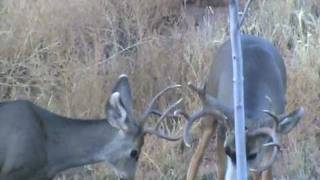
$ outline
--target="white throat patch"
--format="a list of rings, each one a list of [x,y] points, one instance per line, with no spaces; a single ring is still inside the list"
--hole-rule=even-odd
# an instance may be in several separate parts
[[[227,168],[225,178],[225,180],[235,180],[236,178],[236,167],[232,162],[231,158],[227,156]]]

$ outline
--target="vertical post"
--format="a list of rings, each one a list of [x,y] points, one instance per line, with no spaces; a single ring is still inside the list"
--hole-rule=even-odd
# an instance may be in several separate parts
[[[248,176],[246,156],[245,137],[245,124],[243,88],[243,64],[242,53],[241,40],[240,27],[238,18],[238,14],[239,4],[238,0],[229,0],[229,6],[230,28],[230,33],[232,49],[233,69],[233,84],[234,114],[235,125],[236,155],[237,162],[236,163],[237,176],[237,180],[247,180]]]

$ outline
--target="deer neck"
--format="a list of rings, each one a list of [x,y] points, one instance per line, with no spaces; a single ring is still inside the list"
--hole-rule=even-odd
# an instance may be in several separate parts
[[[57,117],[49,123],[50,125],[46,127],[47,131],[47,147],[48,173],[53,175],[61,171],[66,169],[83,165],[90,164],[98,162],[105,160],[104,152],[107,148],[108,144],[112,141],[113,137],[118,131],[109,125],[106,120],[73,120],[61,117],[57,118]]]

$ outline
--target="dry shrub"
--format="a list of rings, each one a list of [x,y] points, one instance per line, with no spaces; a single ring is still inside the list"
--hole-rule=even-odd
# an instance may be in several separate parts
[[[57,113],[75,117],[104,117],[104,104],[118,75],[126,72],[129,76],[135,99],[136,111],[142,111],[153,95],[168,84],[179,83],[185,85],[189,80],[201,86],[204,81],[215,50],[227,37],[227,23],[225,18],[216,19],[213,26],[209,26],[204,29],[196,29],[184,26],[186,16],[182,13],[181,0],[156,0],[152,1],[140,0],[68,0],[64,1],[34,0],[0,0],[0,96],[2,100],[29,99]],[[262,36],[272,41],[282,51],[288,71],[288,111],[300,106],[305,106],[306,115],[302,122],[285,140],[284,152],[275,174],[277,178],[302,179],[310,179],[319,176],[319,164],[316,160],[320,155],[316,137],[320,133],[315,124],[319,121],[320,104],[319,77],[320,65],[319,58],[320,30],[319,19],[315,5],[316,0],[301,1],[297,0],[285,1],[257,1],[246,21],[243,32]],[[184,179],[192,149],[185,149],[181,143],[170,143],[147,136],[137,175],[140,179]],[[100,164],[62,173],[57,179],[109,179],[111,171]],[[159,107],[164,107],[179,96],[185,97],[185,108],[191,111],[199,107],[199,99],[185,87],[178,93],[166,96],[161,102]],[[181,133],[183,122],[178,122],[169,131]]]

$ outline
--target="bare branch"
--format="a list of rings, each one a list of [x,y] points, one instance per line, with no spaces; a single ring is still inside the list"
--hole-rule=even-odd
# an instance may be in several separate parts
[[[241,19],[239,23],[239,28],[241,28],[242,24],[243,24],[246,17],[247,16],[249,7],[252,1],[253,0],[247,0],[244,10],[242,14]]]
[[[233,95],[234,103],[233,101],[234,117],[235,142],[236,152],[236,156],[237,162],[236,171],[237,178],[238,180],[243,179],[248,179],[247,169],[247,165],[245,139],[246,139],[245,134],[246,133],[245,128],[245,122],[244,101],[243,68],[243,61],[241,39],[241,35],[239,23],[239,16],[238,12],[239,2],[238,0],[229,0],[230,29],[230,34],[232,54],[233,83]]]

